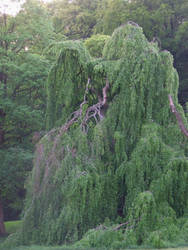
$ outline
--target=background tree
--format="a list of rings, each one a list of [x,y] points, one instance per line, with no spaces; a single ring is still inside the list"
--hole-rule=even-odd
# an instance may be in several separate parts
[[[118,27],[123,23],[125,22],[124,14],[126,10],[127,2],[122,0],[112,0],[108,1],[104,0],[98,4],[97,13],[96,11],[97,18],[97,22],[95,26],[95,33],[102,33],[107,35],[111,35],[113,33],[114,29]]]
[[[84,43],[86,47],[89,51],[91,56],[98,57],[102,57],[102,52],[106,42],[107,42],[110,37],[111,36],[106,35],[102,35],[98,34],[97,35],[93,35],[89,38],[84,41]]]
[[[5,13],[1,13],[0,18],[0,55],[1,59],[0,64],[0,160],[1,158],[0,174],[1,206],[3,203],[5,215],[5,219],[14,219],[18,217],[22,207],[24,195],[24,184],[27,173],[31,170],[32,162],[32,153],[33,149],[32,138],[33,132],[42,130],[44,127],[45,101],[46,97],[44,89],[46,80],[50,66],[50,62],[42,55],[43,49],[48,44],[54,39],[53,34],[53,28],[49,18],[45,10],[38,1],[26,1],[19,14],[15,16],[11,16]]]
[[[50,9],[53,16],[55,31],[56,29],[56,33],[60,33],[72,39],[77,39],[90,37],[93,33],[93,29],[96,23],[96,17],[95,15],[98,3],[101,0],[84,0],[82,1],[78,0],[70,1],[66,0],[62,0],[60,1],[56,1],[49,4],[49,9]]]
[[[24,4],[22,5],[22,9],[16,17],[18,25],[17,30],[19,34],[22,41],[24,36],[24,46],[27,46],[30,52],[33,53],[38,54],[42,54],[45,47],[49,45],[51,42],[56,40],[56,34],[54,33],[54,29],[52,21],[47,10],[41,1],[37,0],[26,0]]]

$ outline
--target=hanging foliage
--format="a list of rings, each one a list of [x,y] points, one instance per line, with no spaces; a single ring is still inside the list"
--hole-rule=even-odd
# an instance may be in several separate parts
[[[87,51],[81,43],[68,41],[62,43],[62,50],[56,63],[50,72],[47,89],[48,96],[47,107],[47,128],[51,130],[41,139],[36,148],[34,167],[28,183],[28,191],[20,238],[23,244],[34,243],[54,244],[71,243],[83,239],[77,244],[84,247],[108,247],[113,244],[114,249],[135,244],[147,244],[156,247],[165,245],[167,241],[173,241],[173,235],[184,235],[181,230],[187,226],[179,227],[178,220],[183,218],[186,226],[188,210],[188,177],[187,142],[169,108],[168,94],[172,96],[176,107],[184,120],[183,110],[177,101],[178,79],[176,71],[173,67],[173,59],[169,52],[159,50],[155,43],[149,43],[143,34],[142,29],[137,25],[129,23],[117,29],[105,45],[102,59],[92,59]],[[107,220],[111,221],[109,225],[98,228],[99,224],[103,225]]]
[[[77,107],[80,103],[84,94],[86,80],[87,78],[87,64],[90,60],[90,56],[80,41],[65,41],[62,45],[61,53],[55,65],[50,72],[48,81],[47,90],[48,99],[47,106],[47,128],[50,129],[55,126],[59,125],[65,122],[68,117]]]

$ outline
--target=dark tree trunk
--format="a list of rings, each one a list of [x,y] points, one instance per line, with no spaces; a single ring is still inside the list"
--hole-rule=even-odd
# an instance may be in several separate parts
[[[172,112],[175,116],[179,126],[183,134],[187,137],[188,137],[188,131],[185,127],[183,123],[182,119],[180,115],[176,109],[172,99],[171,95],[167,96],[169,97],[170,107]]]
[[[3,110],[3,109],[0,108],[0,117],[1,121],[0,128],[0,148],[1,148],[5,140],[5,136],[4,138],[5,134],[5,133],[3,125],[3,121],[4,119],[6,114],[5,113]]]
[[[4,222],[4,218],[3,207],[2,201],[0,198],[0,236],[3,235],[7,234],[6,233]]]
[[[0,125],[0,147],[3,145],[4,141],[4,132],[2,127]]]

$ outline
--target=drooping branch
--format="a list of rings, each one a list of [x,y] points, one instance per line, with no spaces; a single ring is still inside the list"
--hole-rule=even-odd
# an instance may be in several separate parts
[[[118,230],[124,226],[127,226],[130,222],[128,220],[127,222],[117,225],[114,229],[113,227],[113,231],[114,231]]]
[[[172,95],[168,95],[170,106],[172,112],[175,116],[177,120],[179,126],[183,134],[188,137],[188,131],[185,127],[183,123],[182,119],[180,115],[176,109],[175,104],[174,106],[173,100],[171,96]]]
[[[101,111],[103,107],[107,104],[107,92],[109,88],[109,82],[106,78],[106,84],[102,91],[102,98],[99,98],[99,99],[98,103],[95,104],[87,108],[87,109],[81,122],[81,128],[83,132],[87,133],[88,130],[87,125],[90,119],[91,121],[92,117],[95,121],[97,123],[104,118],[104,116]],[[72,113],[71,116],[71,118],[61,127],[59,135],[61,136],[61,134],[67,131],[73,123],[83,116],[83,108],[84,104],[87,104],[87,95],[89,91],[90,78],[88,78],[88,80],[85,91],[83,101],[80,105],[80,108]]]
[[[109,88],[109,84],[108,79],[106,79],[106,83],[105,87],[104,87],[102,92],[103,96],[103,98],[99,98],[99,102],[91,106],[87,109],[83,120],[82,121],[81,125],[82,131],[87,132],[87,125],[89,120],[93,118],[94,118],[95,122],[97,123],[104,118],[104,116],[101,111],[101,110],[105,105],[106,107],[107,101],[107,92]]]
[[[84,94],[83,101],[80,105],[79,109],[73,112],[65,124],[61,126],[58,130],[54,129],[47,133],[45,137],[50,137],[51,134],[57,133],[54,139],[52,148],[46,160],[44,158],[44,149],[42,144],[37,144],[38,157],[36,163],[36,169],[40,167],[40,162],[45,161],[45,167],[44,176],[42,182],[43,183],[39,183],[38,178],[36,181],[37,183],[35,195],[40,196],[40,195],[48,184],[49,176],[51,171],[51,167],[52,165],[58,167],[60,166],[60,163],[58,159],[58,152],[57,147],[61,138],[62,135],[69,130],[69,129],[75,122],[80,121],[82,131],[86,133],[87,133],[88,129],[88,122],[93,118],[97,124],[104,116],[101,112],[102,107],[104,107],[107,103],[107,92],[109,88],[109,84],[108,80],[106,80],[106,84],[102,91],[102,96],[97,103],[89,107],[84,112],[84,104],[87,104],[87,96],[89,92],[90,78],[88,78]],[[75,148],[70,148],[72,149],[67,148],[67,151],[71,152],[75,158],[76,152]],[[60,150],[64,152],[64,148],[60,148],[62,149]],[[40,175],[39,173],[36,175]]]
[[[126,230],[132,229],[136,225],[138,221],[134,221],[136,222],[129,226],[127,225],[131,223],[128,221],[127,222],[119,224],[116,226],[112,228],[110,228],[102,224],[101,224],[94,229],[97,230],[107,230],[116,231],[122,229],[122,227],[125,227]]]

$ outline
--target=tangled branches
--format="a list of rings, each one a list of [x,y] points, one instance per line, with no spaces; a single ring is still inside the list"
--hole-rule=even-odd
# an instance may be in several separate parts
[[[89,77],[87,82],[86,89],[84,95],[84,99],[82,103],[80,104],[80,108],[72,113],[71,115],[71,119],[66,122],[61,128],[60,130],[60,134],[61,134],[69,129],[70,126],[79,119],[81,119],[81,128],[83,132],[87,133],[88,129],[88,122],[93,118],[96,123],[96,124],[101,120],[105,117],[104,116],[101,109],[107,105],[107,92],[109,88],[109,82],[106,78],[106,84],[102,91],[102,99],[99,95],[98,99],[99,99],[98,103],[95,104],[87,108],[84,115],[83,112],[84,112],[83,109],[84,105],[87,104],[87,95],[89,91],[90,79]]]
[[[89,86],[91,81],[89,77],[88,80],[84,94],[83,101],[80,105],[79,109],[73,112],[67,122],[58,130],[54,129],[48,132],[45,136],[50,141],[51,135],[56,134],[53,140],[53,145],[49,153],[47,158],[45,155],[44,148],[44,144],[39,142],[36,146],[36,150],[38,153],[36,159],[36,166],[35,181],[36,185],[34,190],[38,197],[43,191],[48,183],[49,177],[51,170],[51,165],[58,168],[60,165],[59,156],[60,154],[62,158],[65,153],[65,148],[61,148],[57,150],[61,137],[74,123],[78,121],[80,122],[81,130],[87,134],[88,128],[88,122],[92,119],[97,123],[105,117],[102,113],[102,108],[107,105],[107,92],[109,88],[109,83],[106,79],[106,84],[102,91],[102,97],[98,97],[98,103],[95,104],[89,107],[84,112],[84,104],[88,104],[87,97],[89,90]],[[40,166],[43,162],[45,166],[44,169],[44,173],[42,182],[40,182],[40,177],[41,173]],[[66,150],[71,152],[74,157],[75,155],[75,149],[71,149],[67,148]]]
[[[109,84],[108,80],[106,80],[106,84],[104,88],[103,87],[102,95],[103,93],[103,98],[100,98],[99,96],[99,102],[87,108],[85,115],[82,121],[81,126],[83,132],[87,133],[88,129],[87,125],[89,120],[93,118],[94,118],[95,122],[97,123],[104,118],[104,116],[101,111],[103,107],[105,107],[107,103],[107,92],[109,88]]]

